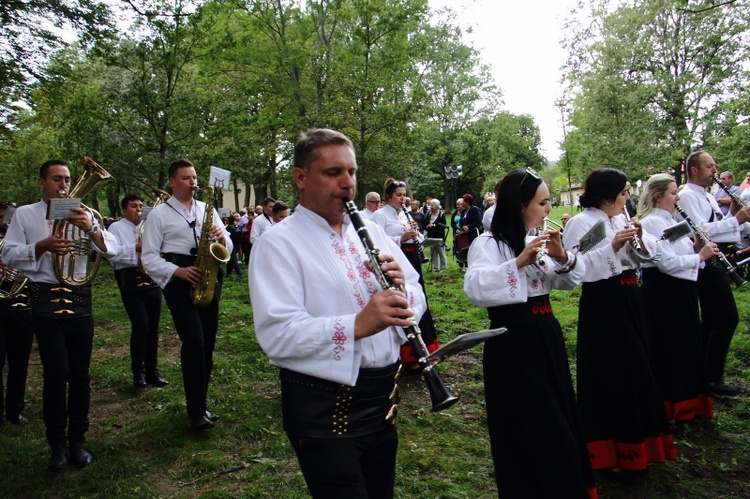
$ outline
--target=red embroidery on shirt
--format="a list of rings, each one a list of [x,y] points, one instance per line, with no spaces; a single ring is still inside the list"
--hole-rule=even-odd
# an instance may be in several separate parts
[[[341,322],[341,318],[336,318],[334,324],[334,333],[332,339],[335,345],[336,345],[333,350],[334,354],[334,360],[341,360],[341,354],[345,349],[344,345],[347,339],[345,332],[345,326]]]
[[[637,277],[635,274],[629,273],[627,274],[622,274],[620,280],[620,284],[626,286],[636,285],[637,283]]]
[[[616,266],[614,262],[609,258],[607,258],[607,261],[610,273],[612,274],[610,275],[615,275],[617,272]]]
[[[515,293],[518,284],[518,280],[516,276],[510,266],[506,266],[507,282],[509,286],[509,291],[511,297],[515,298]]]

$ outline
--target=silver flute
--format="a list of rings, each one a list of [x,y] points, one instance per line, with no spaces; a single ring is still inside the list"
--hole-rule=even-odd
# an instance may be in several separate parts
[[[639,252],[643,252],[644,247],[642,242],[636,233],[631,240],[631,243],[634,249]],[[631,218],[628,212],[626,207],[623,207],[623,211],[626,221],[626,228],[629,229],[635,228],[631,222]]]
[[[542,245],[537,249],[536,262],[539,264],[541,264],[547,255],[547,240],[545,240]],[[539,235],[544,235],[548,229],[548,224],[549,220],[545,216],[542,226],[540,230]]]

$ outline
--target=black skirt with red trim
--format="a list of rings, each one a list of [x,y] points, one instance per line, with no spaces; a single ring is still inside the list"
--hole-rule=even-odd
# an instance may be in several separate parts
[[[642,292],[638,286],[635,271],[627,271],[610,279],[584,284],[580,301],[577,350],[577,387],[578,399],[593,469],[619,468],[632,471],[645,470],[648,464],[677,458],[661,393],[655,377],[651,360],[644,302]]]
[[[642,277],[643,283],[642,287],[648,312],[650,343],[655,372],[664,398],[665,409],[670,420],[693,420],[697,416],[714,417],[713,404],[706,385],[703,367],[703,348],[700,324],[697,283],[677,278],[664,274],[655,268],[643,269]]]
[[[433,352],[439,348],[439,345],[433,319],[428,305],[418,325],[421,332],[422,338],[429,353]],[[426,289],[421,269],[422,265],[415,244],[402,244],[402,250],[407,258],[419,275],[419,283],[425,294],[426,301],[427,300]],[[401,348],[401,362],[417,362],[418,360],[407,342]]]
[[[527,303],[488,308],[492,328],[507,326],[508,332],[488,340],[484,347],[483,367],[489,434],[499,496],[505,498],[536,497],[597,498],[597,493],[571,379],[563,335],[559,323],[553,314],[548,295],[528,299]]]

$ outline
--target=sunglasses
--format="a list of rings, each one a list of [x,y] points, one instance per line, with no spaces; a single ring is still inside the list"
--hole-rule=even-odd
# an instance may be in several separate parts
[[[536,171],[529,167],[527,167],[525,171],[525,174],[521,181],[519,185],[522,185],[525,180],[529,176],[537,180],[541,180],[541,177]]]

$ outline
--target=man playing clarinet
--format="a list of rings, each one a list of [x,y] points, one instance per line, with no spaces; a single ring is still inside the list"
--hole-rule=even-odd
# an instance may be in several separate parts
[[[273,364],[280,367],[283,426],[295,451],[311,495],[318,498],[345,497],[393,498],[398,435],[389,415],[400,346],[406,340],[402,328],[414,325],[426,306],[416,273],[393,241],[375,224],[365,222],[375,245],[382,250],[381,261],[368,263],[365,249],[346,213],[345,202],[355,196],[357,166],[353,144],[347,137],[333,130],[317,129],[306,132],[295,147],[293,178],[300,191],[300,201],[294,215],[258,240],[250,260],[249,283],[257,339]],[[380,265],[397,287],[402,285],[406,293],[391,289],[384,291],[368,265]],[[283,283],[284,293],[277,291]]]
[[[724,368],[731,340],[739,321],[738,313],[728,276],[725,269],[709,265],[700,269],[697,283],[698,287],[701,315],[701,325],[705,349],[704,354],[704,364],[706,379],[711,395],[720,397],[737,395],[740,391],[738,387],[724,383]],[[702,151],[693,152],[687,159],[685,166],[688,177],[688,182],[681,191],[679,205],[687,214],[694,223],[709,233],[713,242],[724,243],[739,241],[744,231],[743,226],[750,218],[750,207],[744,207],[738,210],[734,216],[722,217],[719,207],[714,197],[708,194],[706,189],[712,185],[713,179],[717,172],[715,162],[711,155]]]

